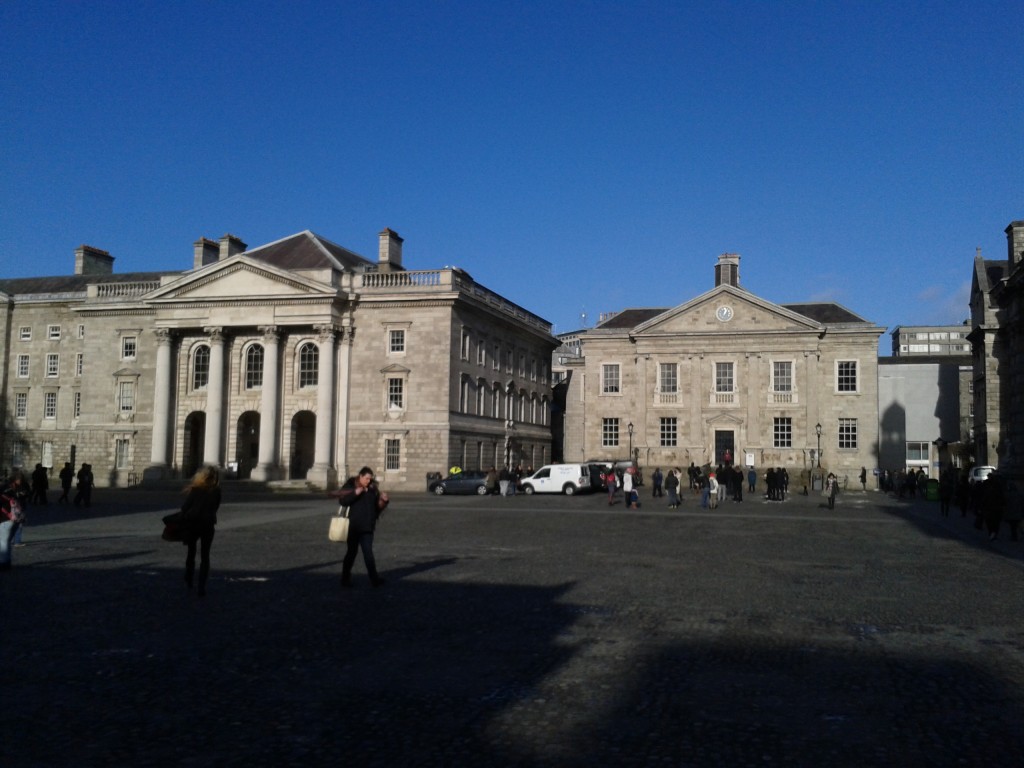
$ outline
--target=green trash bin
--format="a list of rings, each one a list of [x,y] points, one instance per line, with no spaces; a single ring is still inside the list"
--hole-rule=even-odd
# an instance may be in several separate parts
[[[926,489],[926,499],[929,501],[939,501],[939,481],[936,479],[928,479]]]

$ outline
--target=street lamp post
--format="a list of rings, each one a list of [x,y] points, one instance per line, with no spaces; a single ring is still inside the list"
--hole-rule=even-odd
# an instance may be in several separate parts
[[[815,427],[817,438],[817,450],[816,454],[817,464],[817,468],[820,469],[821,467],[821,460],[820,462],[821,451],[820,447],[821,443],[822,427],[820,423],[817,423]]]
[[[627,423],[627,429],[629,440],[629,458],[631,462],[633,458],[632,442],[634,430],[634,426],[632,422]]]

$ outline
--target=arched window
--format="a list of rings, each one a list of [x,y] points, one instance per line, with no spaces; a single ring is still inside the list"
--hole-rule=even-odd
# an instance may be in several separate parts
[[[207,387],[209,382],[210,362],[210,347],[202,345],[195,349],[193,356],[192,387],[193,390],[201,390]]]
[[[262,387],[264,370],[264,348],[258,344],[252,344],[246,351],[245,376],[245,389],[256,389]]]
[[[298,382],[298,388],[313,387],[317,385],[318,377],[318,365],[319,351],[317,346],[311,342],[307,342],[300,347],[298,357],[299,361]]]

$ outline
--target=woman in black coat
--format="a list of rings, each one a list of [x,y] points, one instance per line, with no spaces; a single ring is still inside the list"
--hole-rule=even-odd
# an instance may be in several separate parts
[[[221,490],[219,486],[219,472],[215,467],[207,466],[197,471],[189,485],[185,489],[187,496],[182,507],[183,542],[187,549],[185,569],[185,582],[190,591],[193,585],[197,542],[200,543],[201,560],[197,596],[204,596],[210,566],[209,558],[217,520],[217,511],[221,502]]]
[[[361,549],[368,574],[374,587],[381,586],[384,582],[377,572],[372,546],[376,522],[389,502],[388,495],[379,491],[371,468],[363,467],[356,476],[349,479],[338,492],[331,494],[339,499],[340,504],[349,508],[349,529],[347,541],[347,549],[343,562],[342,587],[351,587],[351,572],[359,549]]]

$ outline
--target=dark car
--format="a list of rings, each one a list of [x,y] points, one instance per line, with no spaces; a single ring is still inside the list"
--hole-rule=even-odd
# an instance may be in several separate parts
[[[437,495],[454,494],[472,494],[485,495],[487,491],[485,486],[486,482],[486,473],[482,471],[464,471],[457,474],[433,481],[427,489]]]

